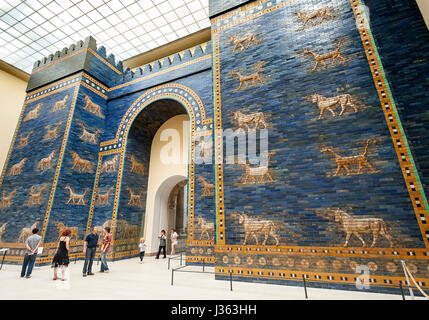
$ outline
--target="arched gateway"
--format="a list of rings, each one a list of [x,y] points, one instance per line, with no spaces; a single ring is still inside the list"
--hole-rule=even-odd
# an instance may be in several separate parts
[[[397,292],[404,276],[398,259],[404,259],[423,288],[428,289],[429,207],[427,197],[429,182],[428,168],[429,150],[424,143],[429,140],[424,92],[420,75],[428,74],[426,59],[428,33],[415,2],[400,1],[392,7],[389,0],[351,0],[321,1],[302,0],[210,1],[211,41],[132,70],[126,69],[90,37],[36,63],[31,74],[24,106],[0,180],[0,247],[11,248],[5,262],[21,263],[25,250],[23,240],[34,225],[41,229],[45,251],[37,263],[51,263],[59,233],[65,227],[74,228],[71,257],[81,259],[84,235],[94,226],[112,225],[115,233],[111,260],[132,257],[138,253],[137,240],[142,233],[149,239],[151,252],[156,251],[156,236],[160,229],[173,227],[186,229],[186,263],[206,262],[215,265],[216,277],[284,284],[301,284],[303,278],[314,286],[356,289],[357,265],[370,269],[370,290]],[[188,119],[188,127],[181,126],[181,136],[187,136],[185,151],[190,164],[183,168],[163,168],[153,175],[154,137],[164,129],[178,128],[177,122]],[[247,157],[244,162],[229,161],[228,145],[224,138],[229,129],[230,133],[247,132]],[[269,160],[266,164],[250,163],[262,138],[261,130],[268,130]],[[207,150],[213,151],[215,163],[195,163],[194,157],[201,154],[199,138],[211,138]],[[399,74],[397,66],[406,66]],[[397,27],[411,24],[413,28]]]
[[[138,241],[138,237],[142,235],[145,228],[145,219],[151,220],[154,224],[146,227],[151,233],[146,235],[149,245],[149,249],[153,252],[157,245],[157,236],[162,226],[166,229],[174,226],[160,223],[154,216],[167,215],[168,207],[167,201],[173,188],[182,181],[187,180],[187,202],[185,207],[187,211],[187,239],[192,240],[194,236],[195,166],[194,161],[195,145],[195,137],[207,127],[206,112],[202,101],[192,89],[180,84],[173,83],[159,86],[149,90],[135,100],[127,110],[121,120],[116,132],[115,139],[101,142],[95,188],[100,188],[100,176],[104,174],[103,167],[114,158],[118,161],[116,181],[114,181],[115,195],[111,218],[105,221],[110,220],[113,227],[113,244],[119,243],[121,248],[129,248]],[[187,169],[182,175],[172,172],[170,176],[164,176],[165,180],[158,186],[159,190],[150,190],[151,185],[150,169],[154,164],[149,165],[151,161],[150,151],[155,137],[164,123],[181,114],[187,115],[181,121],[185,123],[187,132],[182,132],[179,143],[183,141],[183,136],[187,136],[186,146],[181,144],[181,151],[186,148],[186,159],[180,158],[186,161]],[[100,225],[101,219],[97,223],[93,221],[97,214],[96,207],[92,205],[87,226],[87,233],[93,225]],[[111,258],[131,255],[134,248],[123,253],[116,249]],[[123,233],[131,226],[140,230],[138,234],[128,234],[124,240]],[[139,175],[135,168],[138,164],[145,168],[141,180],[135,178]],[[138,150],[135,144],[139,143],[139,139],[145,150]],[[97,193],[93,193],[92,203],[97,203]],[[111,187],[105,182],[102,189]],[[160,176],[164,170],[159,169]],[[144,220],[139,220],[144,215]],[[134,153],[140,153],[138,157]]]

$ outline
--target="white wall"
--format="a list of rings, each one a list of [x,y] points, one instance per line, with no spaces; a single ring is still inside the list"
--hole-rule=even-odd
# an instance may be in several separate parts
[[[9,149],[19,118],[23,105],[26,93],[25,90],[27,86],[27,82],[20,79],[0,69],[0,95],[1,99],[0,106],[0,167],[2,170],[6,160]]]
[[[425,20],[426,24],[428,27],[429,29],[429,0],[416,0],[416,1]]]
[[[188,177],[188,158],[189,136],[189,124],[187,115],[178,115],[166,121],[156,133],[152,143],[149,170],[149,177],[148,182],[144,228],[144,235],[147,245],[147,253],[152,253],[157,252],[159,244],[158,236],[161,230],[165,229],[168,237],[169,232],[167,229],[167,207],[168,197],[173,187],[178,183]],[[167,164],[162,161],[163,152],[174,142],[180,163],[174,164]],[[173,141],[171,137],[169,141],[161,141],[162,134],[175,133],[175,137],[176,141]]]

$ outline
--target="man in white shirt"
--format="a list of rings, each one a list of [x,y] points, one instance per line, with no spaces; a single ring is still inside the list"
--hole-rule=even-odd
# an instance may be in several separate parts
[[[175,246],[177,245],[178,241],[178,235],[174,229],[171,229],[171,234],[170,236],[172,249],[171,250],[171,254],[174,255],[175,253]]]

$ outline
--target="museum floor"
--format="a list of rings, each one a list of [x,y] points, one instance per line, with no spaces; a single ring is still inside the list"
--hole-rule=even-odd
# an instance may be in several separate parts
[[[174,286],[171,286],[171,272],[167,267],[167,259],[156,260],[152,257],[145,257],[144,263],[140,264],[137,258],[110,263],[110,274],[97,274],[83,278],[81,274],[83,262],[79,261],[70,265],[70,281],[52,281],[52,269],[48,266],[36,267],[30,279],[20,278],[20,266],[14,265],[4,265],[0,273],[0,300],[11,299],[129,299],[182,300],[205,300],[224,299],[232,300],[297,299],[305,299],[303,287],[281,286],[239,282],[233,282],[233,292],[230,291],[229,282],[214,280],[214,275],[189,273],[174,273]],[[381,294],[308,288],[309,299],[375,300],[383,299],[396,300],[402,300],[400,295]],[[173,259],[171,263],[173,267],[179,266],[179,261]],[[193,270],[197,267],[187,267],[186,270]],[[95,271],[100,269],[95,262]],[[212,271],[207,267],[205,271]],[[407,296],[407,300],[411,298]]]

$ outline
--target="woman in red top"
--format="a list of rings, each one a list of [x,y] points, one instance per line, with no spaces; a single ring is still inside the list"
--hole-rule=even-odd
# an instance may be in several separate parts
[[[109,249],[110,248],[111,240],[110,228],[109,227],[105,227],[107,228],[104,228],[104,237],[102,241],[101,250],[101,268],[100,272],[106,272],[106,274],[109,270],[106,259],[106,256]]]

